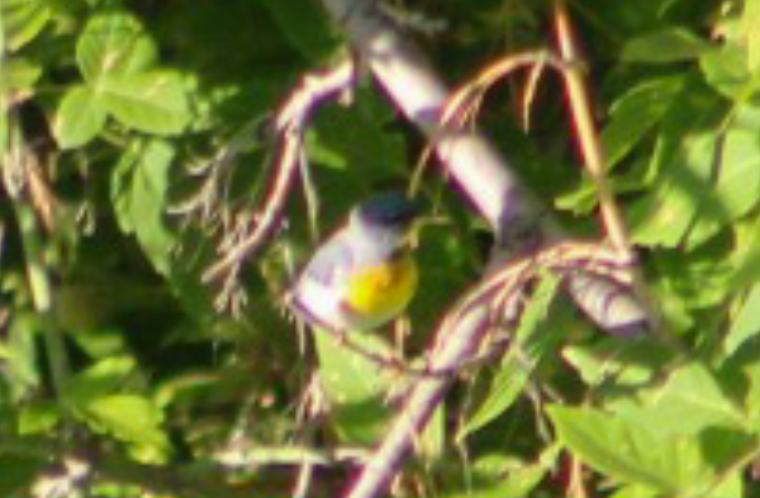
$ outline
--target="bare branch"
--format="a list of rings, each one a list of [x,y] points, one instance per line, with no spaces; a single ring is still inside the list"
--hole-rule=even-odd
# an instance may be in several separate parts
[[[449,91],[423,55],[378,7],[378,3],[371,0],[321,0],[328,11],[344,28],[351,42],[364,58],[377,80],[397,107],[430,138],[447,175],[453,179],[476,208],[494,228],[498,246],[492,266],[507,258],[536,249],[547,241],[562,236],[555,223],[521,184],[506,162],[483,135],[469,128],[444,127],[442,117],[449,101]],[[419,380],[391,432],[385,439],[353,487],[350,498],[379,496],[410,450],[413,436],[424,428],[430,415],[450,384],[452,378],[434,377]],[[607,329],[629,331],[648,322],[646,310],[635,301],[627,287],[617,281],[593,274],[570,273],[567,286],[573,296],[600,326]],[[486,306],[476,306],[456,321],[456,325],[440,330],[430,367],[432,371],[446,371],[464,363],[475,354],[473,349],[487,329],[491,310]],[[624,314],[617,314],[621,301],[624,296]],[[482,98],[482,92],[474,91],[474,99]]]
[[[350,88],[354,80],[353,62],[347,57],[336,66],[326,71],[306,76],[277,113],[274,120],[276,133],[279,141],[278,154],[275,160],[275,176],[273,184],[253,224],[253,230],[241,240],[225,251],[223,258],[208,269],[203,276],[203,282],[209,282],[222,276],[237,273],[231,270],[240,265],[245,258],[258,249],[268,240],[276,229],[280,220],[303,158],[303,132],[315,108],[325,100],[340,94]]]
[[[432,349],[429,371],[438,374],[419,379],[412,389],[407,401],[388,434],[366,465],[347,498],[368,498],[381,496],[407,455],[413,449],[415,439],[425,428],[435,408],[439,404],[458,371],[478,354],[483,340],[494,327],[511,328],[519,319],[519,303],[528,285],[543,271],[553,271],[567,279],[576,272],[583,272],[613,279],[623,285],[628,282],[627,271],[633,262],[620,256],[617,252],[597,243],[561,242],[543,249],[532,255],[501,264],[470,290],[446,315],[436,334],[436,343]],[[498,310],[491,308],[496,301],[501,303]],[[499,296],[508,296],[502,300]]]

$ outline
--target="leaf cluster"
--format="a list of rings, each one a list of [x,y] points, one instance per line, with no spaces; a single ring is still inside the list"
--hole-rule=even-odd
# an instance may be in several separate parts
[[[311,174],[301,180],[306,194],[292,193],[284,226],[266,249],[252,257],[239,277],[247,298],[236,317],[213,308],[219,285],[201,283],[201,273],[218,258],[218,241],[250,224],[267,189],[274,152],[261,125],[303,74],[326,64],[344,52],[339,30],[311,0],[124,0],[3,0],[0,9],[0,156],[3,172],[0,340],[0,496],[23,496],[50,481],[52,462],[69,470],[55,475],[60,495],[144,496],[146,492],[175,496],[256,496],[291,496],[294,481],[307,464],[319,467],[309,496],[334,496],[349,483],[353,469],[383,437],[403,397],[410,376],[355,354],[327,335],[305,339],[281,311],[281,297],[298,266],[356,202],[377,189],[407,182],[423,145],[387,103],[381,90],[360,76],[351,108],[330,105],[319,111],[305,137]],[[418,440],[417,456],[393,486],[396,496],[759,497],[753,465],[760,457],[760,354],[760,133],[760,0],[612,2],[576,0],[569,7],[579,29],[611,181],[663,323],[663,333],[681,346],[657,337],[611,337],[599,332],[559,295],[561,283],[548,277],[536,288],[504,358],[468,369]],[[602,234],[594,184],[582,171],[558,78],[541,82],[525,119],[520,78],[489,95],[482,124],[517,172],[575,235]],[[437,2],[392,2],[395,15],[454,85],[496,56],[551,43],[549,2],[441,0]],[[412,329],[405,352],[422,355],[437,321],[458,293],[483,270],[489,232],[442,176],[430,171],[423,190],[431,211],[446,221],[422,232],[419,255],[422,277],[419,294],[410,310]],[[212,194],[204,190],[214,158],[238,138],[237,155]],[[388,356],[398,355],[388,337],[355,337],[361,346]],[[319,196],[318,228],[309,222],[312,192]],[[74,479],[75,460],[95,469]]]

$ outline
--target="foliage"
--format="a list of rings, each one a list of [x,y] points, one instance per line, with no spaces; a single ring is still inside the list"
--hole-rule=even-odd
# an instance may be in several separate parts
[[[324,66],[344,51],[340,31],[312,0],[162,0],[3,0],[0,10],[0,158],[3,170],[0,365],[0,469],[0,495],[21,496],[51,474],[48,464],[90,459],[98,473],[70,486],[72,496],[88,487],[95,495],[238,496],[289,496],[303,461],[325,468],[314,476],[310,496],[334,496],[350,482],[353,459],[363,457],[383,435],[405,392],[409,376],[356,355],[332,337],[318,334],[310,343],[282,313],[282,295],[294,270],[313,251],[309,192],[321,198],[317,230],[329,234],[352,205],[376,189],[408,182],[421,148],[417,133],[404,126],[379,89],[360,77],[351,108],[330,105],[316,114],[305,137],[311,166],[304,195],[292,195],[286,223],[266,249],[253,255],[239,277],[247,299],[234,316],[213,307],[221,285],[201,281],[223,236],[249,223],[269,183],[274,152],[263,125],[304,73]],[[597,330],[557,295],[559,282],[547,279],[530,299],[510,350],[502,359],[469,367],[418,442],[418,455],[393,488],[399,496],[760,497],[752,464],[760,459],[760,278],[760,0],[612,2],[576,0],[569,7],[579,29],[612,184],[641,260],[649,289],[663,317],[663,334],[616,338]],[[481,123],[512,165],[572,234],[602,233],[596,187],[581,169],[559,79],[543,78],[530,105],[530,128],[522,117],[524,79],[521,75],[489,96]],[[552,44],[550,2],[442,0],[392,3],[396,16],[455,85],[497,56]],[[421,290],[410,311],[412,331],[405,347],[410,356],[422,355],[446,307],[484,268],[484,225],[440,175],[429,173],[423,189],[431,207],[446,222],[425,228],[420,242]],[[223,198],[213,199],[202,189],[214,157],[240,137],[245,130],[238,157],[221,178]],[[398,355],[389,336],[356,338],[360,345],[385,356]]]

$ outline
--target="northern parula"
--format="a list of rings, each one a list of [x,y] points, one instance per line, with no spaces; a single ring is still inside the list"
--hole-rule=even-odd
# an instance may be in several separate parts
[[[345,224],[319,248],[297,279],[290,292],[289,300],[292,308],[309,323],[335,330],[365,330],[377,328],[401,313],[411,301],[418,285],[418,269],[411,253],[411,238],[415,230],[415,222],[421,213],[420,205],[406,197],[402,192],[392,191],[369,198],[352,209]]]

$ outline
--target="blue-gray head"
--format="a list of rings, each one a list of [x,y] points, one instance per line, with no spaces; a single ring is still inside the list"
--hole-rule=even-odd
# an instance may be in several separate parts
[[[422,211],[420,203],[407,197],[403,192],[394,190],[373,196],[354,208],[351,213],[349,221],[349,230],[367,240],[372,240],[372,243],[388,250],[394,250],[406,243],[409,230]]]

